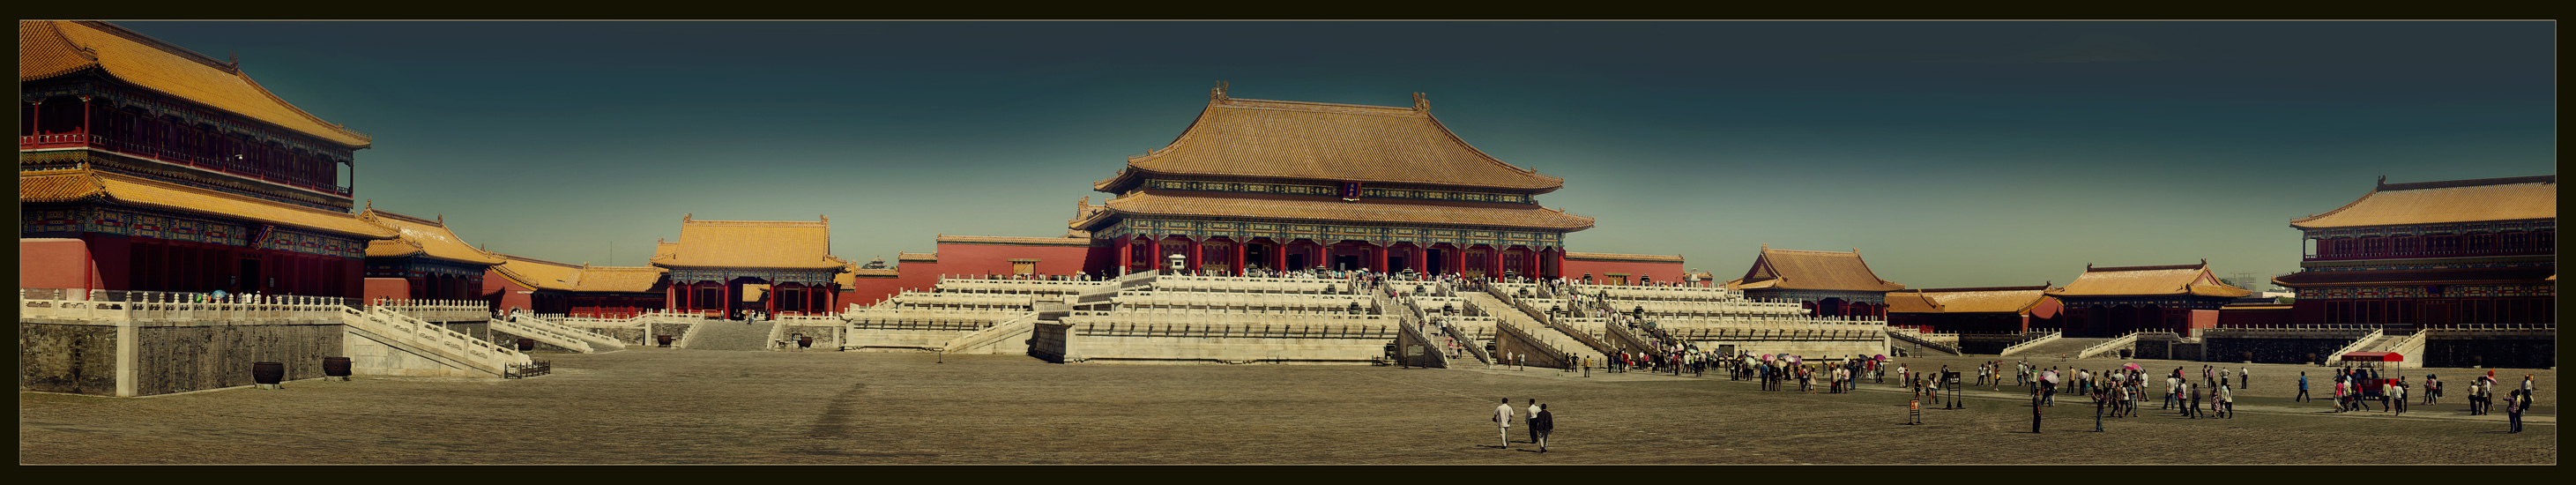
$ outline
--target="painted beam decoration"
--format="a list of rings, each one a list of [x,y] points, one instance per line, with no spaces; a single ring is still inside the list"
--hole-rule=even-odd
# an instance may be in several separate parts
[[[809,285],[827,285],[833,283],[838,269],[811,270],[807,271],[741,268],[672,268],[668,278],[674,284],[687,284],[699,282],[723,282],[738,278],[747,277],[762,279],[772,284],[797,283]]]
[[[1829,298],[1838,298],[1849,302],[1872,303],[1884,303],[1884,292],[1852,292],[1834,291],[1757,289],[1744,291],[1745,296],[1755,298],[1806,301],[1818,301]]]
[[[1164,190],[1326,196],[1338,195],[1346,200],[1362,198],[1375,198],[1536,204],[1534,198],[1524,194],[1446,190],[1371,187],[1359,182],[1345,182],[1341,188],[1322,185],[1160,179],[1152,179],[1145,182],[1146,188]]]
[[[22,210],[21,234],[56,233],[97,233],[238,246],[252,246],[255,239],[257,248],[348,258],[364,258],[364,241],[287,228],[277,228],[262,232],[267,226],[230,223],[155,211],[91,206]]]
[[[2296,293],[2298,299],[2309,300],[2347,300],[2413,298],[2483,298],[2506,297],[2549,297],[2554,295],[2554,286],[2538,284],[2474,284],[2470,285],[2431,285],[2440,289],[2439,293],[2432,292],[2430,287],[2423,285],[2404,285],[2349,287],[2299,288]]]
[[[2555,230],[2554,220],[2543,219],[2504,221],[2483,221],[2437,224],[2379,226],[2309,229],[2304,230],[2306,238],[2315,239],[2461,234],[2493,232]]]
[[[1560,232],[1523,231],[1384,225],[1279,223],[1262,221],[1219,219],[1214,220],[1129,217],[1094,233],[1093,238],[1112,239],[1128,235],[1155,237],[1178,235],[1194,238],[1228,237],[1241,242],[1263,236],[1282,243],[1303,238],[1326,244],[1343,240],[1359,240],[1381,245],[1403,242],[1412,242],[1425,245],[1447,243],[1462,247],[1479,244],[1492,245],[1497,247],[1522,246],[1537,248],[1561,246],[1564,234]]]
[[[2111,306],[2126,305],[2135,306],[2154,305],[2168,309],[2216,309],[2232,301],[2234,298],[2169,296],[2161,297],[2080,297],[2056,296],[2064,306],[2070,308],[2092,306]]]

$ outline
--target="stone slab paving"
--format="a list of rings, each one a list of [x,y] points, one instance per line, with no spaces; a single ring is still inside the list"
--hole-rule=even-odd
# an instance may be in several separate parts
[[[1887,385],[1848,394],[1764,392],[1714,373],[1704,377],[1521,370],[1267,365],[1117,366],[1048,364],[1028,357],[836,352],[742,352],[648,348],[608,354],[547,354],[556,374],[520,380],[363,377],[351,382],[296,381],[279,390],[235,389],[136,399],[21,393],[21,463],[1229,463],[1484,464],[1687,463],[1764,464],[2067,463],[2557,463],[2553,409],[2531,414],[2524,434],[2501,434],[2501,421],[2255,411],[2235,420],[2190,420],[2163,413],[2111,421],[2108,433],[2094,433],[2089,406],[2046,407],[2042,434],[2029,433],[2030,409],[2005,399],[1972,400],[1967,410],[1925,410],[1926,425],[1904,426],[1904,394]],[[1561,426],[1545,455],[1523,442],[1500,449],[1489,415],[1499,398],[1550,403]]]

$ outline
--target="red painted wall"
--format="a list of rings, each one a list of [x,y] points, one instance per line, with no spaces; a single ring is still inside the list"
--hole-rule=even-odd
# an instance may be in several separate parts
[[[78,239],[41,238],[21,240],[20,271],[19,287],[24,288],[96,288],[101,276],[90,258],[90,253],[85,243]]]
[[[936,252],[939,258],[939,270],[944,273],[961,275],[1012,274],[1013,268],[1010,259],[1038,259],[1034,272],[1040,275],[1071,275],[1080,273],[1088,264],[1093,251],[1087,246],[1020,245],[939,243]]]
[[[1686,269],[1683,262],[1640,262],[1618,261],[1597,261],[1569,258],[1563,261],[1563,274],[1569,278],[1578,278],[1587,273],[1593,275],[1595,282],[1604,283],[1608,282],[1607,273],[1627,273],[1632,284],[1638,282],[1640,276],[1650,276],[1654,283],[1684,283]]]
[[[505,312],[514,309],[534,309],[530,294],[522,293],[532,290],[517,284],[496,269],[488,269],[482,280],[483,284],[479,292],[486,301],[492,302],[493,308]]]
[[[882,277],[860,277],[853,279],[853,287],[842,292],[840,298],[840,308],[835,308],[836,311],[845,309],[851,305],[865,306],[874,304],[897,293],[900,288],[898,278]]]
[[[411,298],[410,283],[407,279],[401,278],[365,278],[363,300],[370,303],[382,300],[406,300]]]
[[[2188,327],[2187,336],[2196,337],[2201,329],[2216,328],[2221,312],[2218,310],[2189,310]]]

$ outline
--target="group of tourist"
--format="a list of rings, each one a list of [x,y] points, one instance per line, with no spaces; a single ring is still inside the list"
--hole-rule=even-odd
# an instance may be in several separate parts
[[[1520,416],[1528,435],[1529,443],[1537,445],[1539,454],[1547,452],[1547,441],[1554,428],[1553,423],[1553,415],[1544,405],[1536,403],[1534,398],[1526,400],[1525,408],[1518,413],[1510,406],[1508,398],[1503,398],[1495,409],[1491,420],[1498,425],[1501,443],[1498,448],[1510,449],[1509,430],[1516,416]]]

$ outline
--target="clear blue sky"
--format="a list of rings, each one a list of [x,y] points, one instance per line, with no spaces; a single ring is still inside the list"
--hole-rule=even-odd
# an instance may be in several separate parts
[[[2397,182],[2555,174],[2555,24],[2539,22],[129,22],[120,25],[220,58],[235,52],[252,78],[303,109],[374,136],[375,148],[358,152],[357,195],[388,211],[445,218],[462,238],[510,254],[575,263],[643,265],[656,238],[676,238],[680,219],[833,220],[835,253],[856,261],[933,250],[933,235],[1058,236],[1091,182],[1113,174],[1128,156],[1163,146],[1190,124],[1218,79],[1240,98],[1409,106],[1411,92],[1427,92],[1434,115],[1472,145],[1508,162],[1568,179],[1542,204],[1598,218],[1598,227],[1569,237],[1573,251],[1683,255],[1700,270],[1741,275],[1759,247],[1861,251],[1881,277],[1917,288],[2067,283],[2085,267],[2210,262],[2222,276],[2295,272],[2300,238],[2287,222],[2355,200],[2382,174]]]

